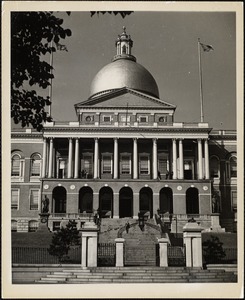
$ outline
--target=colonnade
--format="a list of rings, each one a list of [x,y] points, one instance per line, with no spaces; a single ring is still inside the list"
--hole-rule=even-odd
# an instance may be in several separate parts
[[[172,168],[173,179],[184,179],[184,160],[183,139],[178,139],[172,138]],[[209,158],[208,139],[197,139],[198,151],[198,164],[197,168],[198,172],[198,179],[210,179],[209,168]],[[79,178],[79,138],[69,138],[68,155],[68,167],[67,178]],[[54,138],[44,138],[43,147],[43,156],[42,177],[52,178],[53,164]],[[158,179],[158,139],[154,138],[152,141],[152,179]],[[94,138],[94,150],[93,173],[93,178],[95,179],[99,178],[99,138]],[[138,139],[134,137],[133,142],[133,179],[138,179]],[[114,138],[113,165],[113,178],[118,179],[118,165],[119,160],[118,143],[119,138]],[[74,144],[73,140],[75,140],[75,154],[73,148]],[[204,149],[204,164],[203,161],[203,147]],[[47,149],[49,144],[49,150]],[[177,164],[177,159],[178,161],[178,167]]]

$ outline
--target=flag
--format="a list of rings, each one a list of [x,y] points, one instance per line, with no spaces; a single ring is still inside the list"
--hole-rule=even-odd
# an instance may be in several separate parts
[[[212,46],[211,45],[207,45],[202,43],[199,44],[201,45],[204,52],[214,51],[212,50],[214,50]]]
[[[67,47],[64,45],[57,43],[56,42],[56,46],[57,50],[63,51],[67,51],[68,53]]]

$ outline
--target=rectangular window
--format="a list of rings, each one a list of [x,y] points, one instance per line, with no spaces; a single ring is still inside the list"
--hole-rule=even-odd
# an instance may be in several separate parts
[[[159,157],[158,164],[158,169],[161,175],[162,174],[166,174],[168,169],[168,162],[167,158],[161,157]]]
[[[148,116],[140,116],[139,118],[139,122],[142,123],[147,123],[148,121]]]
[[[66,178],[67,172],[67,159],[65,158],[58,158],[58,176],[56,177],[61,178]]]
[[[16,154],[12,159],[11,172],[11,176],[16,178],[23,179],[24,171],[24,160],[19,158],[19,156],[18,158]]]
[[[12,160],[12,172],[11,176],[20,176],[20,160],[15,159],[17,160]]]
[[[233,191],[231,192],[232,200],[232,210],[237,210],[237,191]]]
[[[36,190],[30,190],[30,210],[38,210],[39,196],[39,191],[38,189]]]
[[[131,174],[131,158],[129,154],[123,154],[125,155],[121,155],[121,174]]]
[[[31,176],[34,176],[39,177],[40,175],[41,161],[39,160],[34,160],[32,161]]]
[[[105,174],[112,174],[112,155],[102,155],[102,173]]]
[[[103,122],[111,122],[111,116],[103,116]]]
[[[93,154],[87,153],[86,155],[84,152],[83,156],[83,160],[81,160],[81,172],[84,173],[84,171],[87,175],[88,176],[93,174]],[[83,175],[82,176],[83,178]]]
[[[144,155],[143,157],[143,155],[141,156],[140,157],[139,165],[140,169],[140,174],[149,174],[149,156]]]
[[[11,209],[16,210],[18,210],[19,202],[19,189],[12,189],[11,192]]]

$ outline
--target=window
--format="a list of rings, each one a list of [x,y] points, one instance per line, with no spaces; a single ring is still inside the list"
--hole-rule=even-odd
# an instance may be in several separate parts
[[[62,222],[54,221],[53,224],[53,231],[56,231],[60,230],[60,223]]]
[[[148,121],[148,116],[140,116],[139,118],[139,122],[142,123],[147,123]]]
[[[34,154],[33,156],[32,154],[31,161],[31,176],[36,177],[40,177],[41,171],[41,156],[38,154]]]
[[[238,177],[237,176],[237,160],[236,156],[231,156],[229,162],[230,160],[230,178]]]
[[[161,157],[159,154],[158,163],[158,171],[159,171],[161,175],[164,175],[168,172],[166,171],[169,171],[169,162],[166,154],[166,157],[165,155],[161,155]]]
[[[16,154],[13,154],[11,162],[11,176],[14,177],[22,178],[23,177],[24,161],[21,157],[20,154],[14,153]]]
[[[110,124],[111,120],[111,116],[103,116],[103,122],[109,122]]]
[[[139,162],[140,174],[149,174],[149,155],[141,155],[139,159]]]
[[[15,220],[11,220],[11,231],[13,232],[17,232],[17,221]]]
[[[66,178],[67,172],[67,158],[63,158],[59,157],[58,160],[57,166],[58,168],[57,173],[58,171],[57,176],[59,178]]]
[[[38,225],[39,225],[38,221],[32,220],[33,221],[29,221],[29,225],[28,228],[29,232],[34,232],[38,229]]]
[[[131,174],[131,158],[130,154],[121,154],[121,160],[120,158],[121,164],[121,174]]]
[[[16,210],[18,210],[19,206],[19,189],[12,189],[11,192],[11,209]]]
[[[112,174],[112,155],[110,154],[102,154],[102,173],[105,174]]]
[[[220,175],[219,160],[216,156],[212,156],[210,159],[210,172],[211,178],[219,178]]]
[[[237,191],[231,191],[232,205],[232,210],[236,211],[237,209]]]
[[[82,170],[86,170],[87,174],[92,175],[93,173],[93,154],[87,153],[85,154],[84,152],[83,156],[83,160],[81,162],[81,168]]]
[[[38,189],[36,190],[30,190],[30,210],[38,210],[39,196],[39,191]]]

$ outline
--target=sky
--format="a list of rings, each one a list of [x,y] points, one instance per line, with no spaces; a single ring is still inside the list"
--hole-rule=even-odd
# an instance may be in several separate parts
[[[60,42],[66,45],[68,51],[58,51],[53,55],[54,77],[52,91],[52,115],[55,121],[72,121],[77,119],[73,105],[89,98],[90,86],[93,78],[100,69],[111,61],[116,52],[115,41],[118,35],[122,33],[122,27],[126,26],[127,33],[131,35],[133,42],[132,54],[137,57],[137,62],[144,66],[153,76],[157,82],[160,94],[160,99],[177,106],[175,114],[175,122],[200,122],[200,87],[198,57],[198,38],[205,44],[212,45],[214,51],[202,52],[203,97],[204,109],[204,121],[209,123],[210,127],[217,129],[236,129],[236,21],[234,12],[136,12],[123,18],[119,15],[107,14],[91,17],[89,12],[72,12],[70,16],[63,12],[55,14],[64,19],[63,27],[71,29],[73,35]]]

